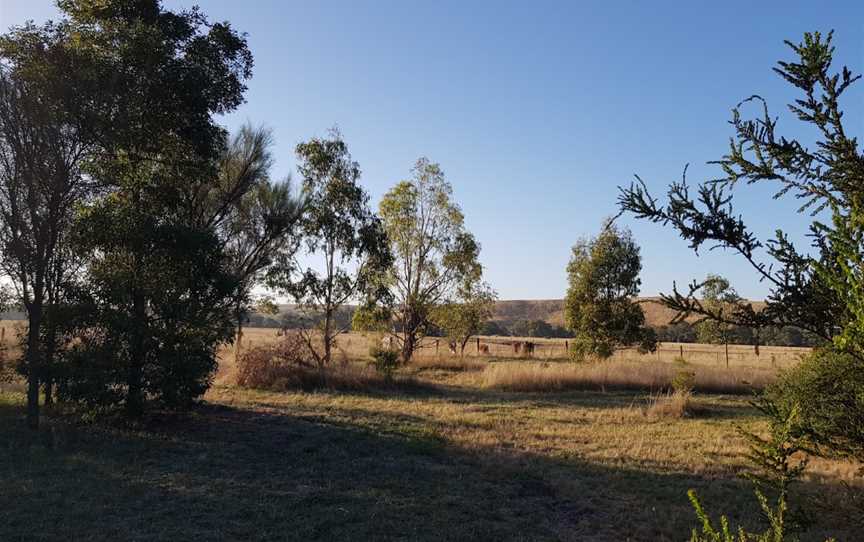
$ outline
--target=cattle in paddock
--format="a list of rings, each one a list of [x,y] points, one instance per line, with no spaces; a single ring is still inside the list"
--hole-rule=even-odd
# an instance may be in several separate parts
[[[479,347],[479,352],[480,354],[489,355],[490,351],[489,346],[488,344],[481,344]]]
[[[514,350],[514,354],[518,356],[521,352],[523,345],[524,344],[520,341],[515,341],[512,343]]]
[[[449,342],[448,347],[449,347],[449,351],[451,355],[456,355],[457,353],[457,343],[455,342]]]
[[[525,355],[529,357],[533,356],[535,347],[535,343],[528,341],[527,340],[524,344],[524,351]]]

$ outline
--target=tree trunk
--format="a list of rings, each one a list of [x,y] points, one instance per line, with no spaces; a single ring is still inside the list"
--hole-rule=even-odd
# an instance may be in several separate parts
[[[144,297],[139,291],[134,291],[133,296],[133,313],[135,317],[135,335],[131,344],[130,361],[127,378],[127,397],[125,406],[126,414],[131,418],[138,418],[142,416],[144,408],[143,385],[143,375],[145,354],[144,349],[145,320],[146,316]]]
[[[43,364],[42,379],[46,406],[51,406],[54,402],[54,359],[56,351],[56,320],[54,312],[55,303],[51,303],[46,324],[45,343],[44,342],[45,350],[43,358]]]
[[[235,315],[237,322],[236,335],[234,349],[235,364],[238,362],[242,354],[243,326],[243,312],[239,301],[235,309]]]
[[[413,354],[416,344],[416,337],[414,331],[406,331],[404,340],[402,346],[401,352],[402,362],[405,364],[409,363]]]
[[[40,300],[41,292],[34,291],[34,302],[28,308],[28,324],[26,360],[28,385],[27,394],[27,411],[26,415],[28,428],[36,430],[39,426],[40,410],[39,404],[41,364],[40,349],[40,333],[42,321],[42,304]]]

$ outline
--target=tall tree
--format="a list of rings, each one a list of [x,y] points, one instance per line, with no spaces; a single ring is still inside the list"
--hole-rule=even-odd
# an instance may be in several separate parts
[[[229,271],[239,282],[234,304],[235,332],[235,358],[239,358],[242,350],[243,324],[256,302],[253,293],[255,287],[262,284],[266,274],[275,263],[290,262],[299,246],[300,223],[305,203],[304,196],[292,193],[290,176],[279,183],[269,179],[272,165],[272,133],[267,129],[244,125],[234,136],[220,159],[217,182],[195,185],[190,199],[193,216],[200,226],[214,228],[226,254]]]
[[[636,345],[643,349],[654,351],[657,339],[652,329],[645,326],[644,313],[635,299],[639,295],[641,264],[640,250],[629,230],[618,228],[609,221],[597,237],[581,240],[572,248],[572,256],[567,268],[569,284],[564,304],[565,326],[575,334],[572,349],[573,356],[580,360],[590,356],[609,358],[618,347]]]
[[[386,292],[376,291],[377,282],[373,279],[391,264],[391,258],[381,222],[369,207],[369,196],[359,182],[361,173],[358,164],[352,158],[340,133],[334,129],[327,138],[313,138],[296,146],[298,169],[303,179],[303,189],[307,204],[301,224],[307,254],[322,258],[322,272],[307,268],[298,280],[292,280],[289,273],[283,273],[275,283],[294,298],[305,313],[309,323],[321,323],[316,327],[321,337],[317,340],[305,329],[303,335],[318,367],[320,377],[324,379],[326,366],[330,363],[336,337],[346,330],[336,327],[335,318],[339,309],[347,302],[362,296],[378,298]]]
[[[24,349],[24,367],[27,377],[27,423],[32,428],[38,428],[40,379],[46,381],[46,396],[51,399],[51,379],[46,374],[46,355],[53,358],[53,352],[43,344],[46,334],[50,341],[52,325],[46,332],[45,325],[47,308],[55,306],[65,277],[68,233],[77,204],[86,198],[92,187],[82,168],[93,149],[93,139],[77,113],[75,76],[76,54],[64,45],[68,35],[64,28],[51,25],[40,27],[29,25],[12,31],[0,39],[0,254],[3,271],[15,286],[18,300],[27,312],[28,326]]]
[[[392,314],[392,328],[401,348],[402,361],[407,364],[430,325],[433,309],[437,306],[455,301],[461,288],[463,292],[482,280],[482,267],[478,260],[480,247],[473,236],[465,229],[462,211],[452,199],[452,186],[446,181],[440,166],[421,157],[412,168],[412,178],[399,183],[384,196],[380,205],[380,213],[395,261],[383,278],[383,283],[390,289],[394,303]]]
[[[90,258],[90,291],[84,296],[93,308],[80,349],[90,348],[94,356],[80,355],[75,361],[113,359],[119,368],[100,375],[99,389],[120,390],[127,414],[140,416],[146,397],[158,396],[173,404],[184,404],[205,390],[213,369],[216,343],[230,339],[231,302],[238,282],[225,268],[224,254],[213,225],[201,220],[195,197],[218,177],[218,165],[226,144],[226,131],[215,123],[212,115],[230,111],[243,101],[244,81],[251,75],[252,60],[244,39],[226,23],[210,23],[197,8],[177,13],[163,9],[158,0],[93,2],[86,0],[61,0],[74,48],[90,60],[105,89],[99,98],[96,121],[100,152],[88,167],[88,173],[104,187],[106,194],[83,211],[79,233],[80,246]],[[80,379],[66,389],[86,389]],[[100,372],[96,370],[75,375],[83,378]]]
[[[743,301],[726,278],[717,275],[709,274],[701,286],[702,300],[703,306],[713,313],[721,315],[736,311],[738,305]],[[728,345],[736,327],[728,323],[708,318],[704,318],[696,324],[698,342],[713,344],[724,344],[726,365],[729,366],[729,352]]]

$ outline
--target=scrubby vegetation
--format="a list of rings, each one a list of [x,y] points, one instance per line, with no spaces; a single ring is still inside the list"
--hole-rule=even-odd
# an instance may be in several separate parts
[[[718,164],[723,174],[691,191],[685,180],[672,184],[663,203],[640,178],[620,191],[620,211],[675,228],[694,250],[712,244],[740,254],[772,292],[759,306],[740,297],[726,279],[713,274],[659,300],[675,317],[660,331],[649,326],[640,299],[642,259],[635,237],[615,218],[572,248],[560,325],[534,315],[493,321],[497,293],[485,280],[479,247],[441,165],[424,157],[384,195],[376,212],[341,132],[310,138],[295,147],[302,188],[271,179],[275,148],[270,130],[245,125],[232,136],[217,121],[243,103],[253,63],[246,36],[226,22],[211,22],[199,8],[172,11],[157,0],[62,0],[60,21],[11,28],[0,40],[0,305],[23,310],[28,322],[0,347],[0,539],[184,540],[189,539],[681,539],[698,519],[691,541],[788,542],[800,537],[857,536],[864,523],[861,468],[864,450],[864,157],[844,125],[840,97],[860,78],[845,68],[833,74],[832,34],[807,33],[775,71],[802,94],[789,108],[816,133],[815,145],[781,136],[764,100],[754,95],[733,110],[733,143]],[[793,194],[811,214],[809,252],[801,250],[781,231],[773,241],[760,242],[733,210],[732,193],[744,185],[775,182],[778,198]],[[276,317],[275,292],[298,303],[274,341],[244,345],[252,312]],[[773,340],[820,346],[795,366],[781,373],[758,350]],[[725,364],[709,349],[709,364],[692,362],[678,343],[664,359],[657,340],[723,345]],[[730,343],[751,344],[758,368],[737,366],[730,360]],[[757,506],[742,504],[741,472],[754,484]],[[823,507],[818,517],[797,511],[815,494]],[[751,121],[741,112],[754,103],[762,109]],[[482,332],[511,336],[480,344]],[[323,269],[305,266],[309,257],[322,261]]]

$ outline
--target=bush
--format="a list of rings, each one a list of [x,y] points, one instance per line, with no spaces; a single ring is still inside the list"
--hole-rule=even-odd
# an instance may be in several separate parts
[[[399,353],[395,350],[385,348],[375,345],[370,350],[370,355],[373,361],[372,362],[375,368],[384,378],[386,382],[391,382],[393,374],[398,367],[399,363]]]
[[[695,387],[696,377],[696,373],[691,371],[678,371],[672,380],[671,384],[674,391],[682,393],[692,393]]]
[[[651,401],[643,413],[650,418],[680,418],[687,417],[695,413],[692,401],[692,391],[677,391],[661,393],[652,396]]]
[[[237,362],[236,383],[243,387],[259,389],[278,390],[288,388],[292,383],[297,384],[303,375],[297,370],[303,367],[308,368],[312,366],[307,344],[297,332],[287,332],[277,343],[253,348],[244,353]]]
[[[851,457],[864,462],[864,362],[850,355],[825,349],[815,351],[795,367],[783,373],[778,381],[766,390],[766,396],[777,408],[782,419],[786,417],[797,407],[796,430],[803,435],[825,455]]]

